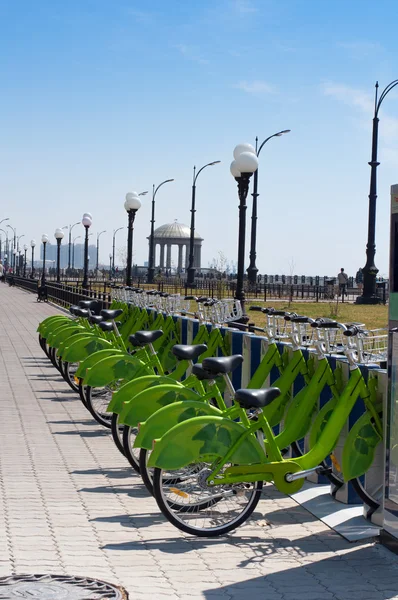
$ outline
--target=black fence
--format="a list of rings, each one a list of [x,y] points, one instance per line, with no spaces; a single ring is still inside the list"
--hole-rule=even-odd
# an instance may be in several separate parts
[[[41,301],[49,300],[64,307],[68,307],[72,305],[77,305],[80,300],[93,299],[98,301],[99,305],[99,309],[108,309],[111,303],[111,297],[110,293],[106,293],[93,289],[86,289],[77,286],[61,283],[51,282],[47,282],[45,286],[41,286],[40,280],[30,279],[11,275],[7,277],[7,283],[21,288],[33,293],[37,294],[37,299]]]

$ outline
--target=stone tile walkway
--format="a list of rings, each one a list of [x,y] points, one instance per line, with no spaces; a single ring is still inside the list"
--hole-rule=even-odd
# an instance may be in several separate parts
[[[58,311],[55,307],[36,303],[35,295],[0,284],[0,421],[1,425],[0,444],[0,576],[17,573],[53,573],[97,577],[126,587],[132,598],[234,600],[253,598],[272,600],[398,600],[398,557],[375,543],[349,544],[289,498],[284,497],[269,486],[267,495],[259,504],[253,519],[227,538],[206,540],[186,537],[170,525],[159,512],[155,503],[114,445],[108,432],[98,425],[50,364],[37,343],[36,326],[41,319]]]

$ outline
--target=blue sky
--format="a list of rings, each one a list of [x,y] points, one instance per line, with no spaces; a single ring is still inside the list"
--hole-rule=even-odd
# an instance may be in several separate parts
[[[393,1],[336,0],[332,3],[315,0],[154,0],[150,3],[126,0],[0,0],[0,100],[1,218],[8,216],[25,242],[80,219],[85,210],[93,214],[93,233],[107,229],[101,240],[101,258],[107,263],[113,229],[126,224],[127,218],[123,206],[125,192],[147,190],[168,177],[176,180],[162,188],[157,197],[156,225],[177,220],[189,225],[192,169],[217,159],[223,163],[205,170],[197,181],[197,231],[205,238],[202,255],[204,267],[219,251],[236,261],[238,218],[236,184],[228,171],[236,143],[259,141],[281,129],[292,129],[290,134],[271,140],[261,153],[259,172],[258,267],[261,273],[290,273],[293,263],[295,274],[335,274],[343,265],[351,275],[365,262],[374,81],[383,87],[398,76],[396,41],[397,2]],[[384,275],[388,271],[389,186],[398,182],[398,89],[387,97],[380,112],[379,167],[376,264]],[[147,258],[151,198],[147,195],[136,218],[134,261],[142,264]],[[246,247],[248,256],[251,206],[249,200]],[[117,246],[123,246],[126,231],[120,231]]]

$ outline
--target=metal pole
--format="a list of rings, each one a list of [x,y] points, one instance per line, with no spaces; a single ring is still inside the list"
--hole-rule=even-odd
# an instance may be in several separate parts
[[[41,280],[41,286],[45,286],[46,282],[45,272],[46,254],[46,242],[43,242],[43,268]]]
[[[154,234],[155,212],[155,185],[153,185],[152,205],[151,220],[151,229],[149,247],[148,273],[148,277],[147,282],[149,283],[153,283],[154,277],[155,268],[154,263]]]
[[[89,288],[88,287],[88,231],[89,227],[85,227],[85,236],[84,257],[84,273],[82,287],[85,289]]]
[[[71,255],[72,231],[71,224],[69,227],[69,231],[68,250],[68,270],[70,270],[71,264]]]
[[[194,165],[193,176],[192,194],[191,207],[191,215],[190,238],[189,263],[187,273],[187,284],[191,286],[193,285],[195,276],[194,257],[194,243],[195,221],[195,216],[196,208],[195,210],[196,190],[196,178],[195,176],[196,168]]]
[[[57,268],[56,279],[57,283],[60,283],[60,255],[61,243],[61,239],[57,239]]]
[[[132,267],[133,245],[133,233],[134,223],[135,217],[137,210],[129,210],[128,213],[128,231],[127,254],[126,279],[126,286],[131,286],[132,280]]]
[[[31,275],[31,279],[35,278],[34,277],[34,246],[32,246],[32,258]]]
[[[243,315],[241,319],[242,322],[247,322],[248,318],[245,312],[244,274],[245,246],[246,214],[247,205],[246,201],[249,188],[249,181],[252,174],[250,173],[242,173],[240,177],[236,178],[238,185],[238,194],[240,202],[239,207],[239,223],[238,246],[237,286],[236,287],[235,299],[240,301],[242,308]]]
[[[26,257],[27,253],[27,249],[25,249],[24,252],[24,262],[23,277],[26,278],[26,267],[27,259]]]

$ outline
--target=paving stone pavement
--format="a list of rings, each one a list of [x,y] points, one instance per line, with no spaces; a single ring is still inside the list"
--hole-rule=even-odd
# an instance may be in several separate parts
[[[224,539],[195,539],[184,535],[170,525],[159,512],[155,503],[114,445],[108,432],[92,419],[80,401],[55,370],[38,345],[36,327],[40,320],[59,311],[55,307],[37,302],[33,294],[0,284],[1,363],[0,368],[0,421],[2,426],[0,438],[0,576],[25,573],[49,573],[97,577],[126,587],[132,599],[172,599],[245,600],[251,597],[266,600],[383,600],[398,599],[398,558],[376,543],[348,543],[292,500],[267,485],[267,494],[259,504],[251,521]]]

